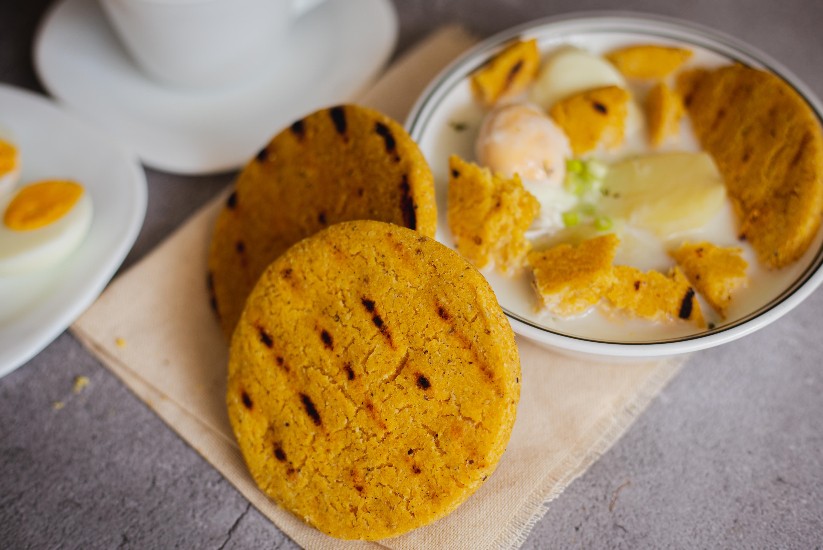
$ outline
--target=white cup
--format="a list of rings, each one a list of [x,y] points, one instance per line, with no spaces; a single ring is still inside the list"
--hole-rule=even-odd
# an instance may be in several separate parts
[[[164,84],[189,88],[215,88],[235,83],[247,78],[271,58],[297,19],[323,0],[99,0],[109,20],[126,49],[137,64],[147,75]]]

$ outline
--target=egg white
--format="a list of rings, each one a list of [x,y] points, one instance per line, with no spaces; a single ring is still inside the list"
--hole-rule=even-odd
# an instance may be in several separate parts
[[[71,209],[59,219],[44,227],[27,231],[18,231],[10,229],[2,222],[2,215],[13,197],[8,195],[0,198],[0,276],[14,276],[44,269],[56,265],[77,249],[88,233],[92,221],[93,207],[88,192],[84,190],[82,195]]]
[[[16,185],[19,179],[20,171],[19,163],[13,169],[4,173],[0,174],[0,198],[6,197]]]
[[[13,190],[13,188],[17,185],[20,175],[20,153],[18,148],[16,163],[10,170],[0,174],[0,200]],[[9,143],[16,147],[18,147],[11,136],[10,132],[1,126],[0,127],[0,139]]]

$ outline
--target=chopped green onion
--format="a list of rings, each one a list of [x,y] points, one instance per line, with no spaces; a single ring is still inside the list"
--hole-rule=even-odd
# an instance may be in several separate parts
[[[578,225],[580,221],[578,213],[574,211],[567,211],[562,214],[562,219],[565,227],[572,227]]]
[[[594,205],[589,203],[584,203],[579,206],[579,211],[585,215],[592,216],[596,213],[596,209]]]
[[[587,170],[584,170],[584,171],[580,176],[585,182],[591,185],[591,184],[598,183],[600,178],[599,178],[595,176]]]
[[[582,178],[579,174],[571,173],[567,175],[565,182],[565,187],[567,191],[577,196],[582,196],[587,190],[589,186]]]
[[[606,231],[612,228],[613,224],[612,220],[607,217],[603,216],[595,218],[594,224],[595,228],[600,231]]]
[[[566,169],[568,173],[575,174],[579,174],[583,173],[584,169],[585,169],[584,162],[578,159],[570,159],[566,161]]]

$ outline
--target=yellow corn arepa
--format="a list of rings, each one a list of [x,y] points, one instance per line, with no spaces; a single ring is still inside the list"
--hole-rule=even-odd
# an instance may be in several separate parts
[[[602,143],[608,148],[615,148],[623,142],[630,95],[628,91],[617,86],[606,86],[575,94],[556,103],[550,109],[549,114],[567,135],[574,155],[580,155],[592,150]]]
[[[807,250],[819,227],[823,210],[823,139],[819,121],[812,110],[794,89],[776,75],[740,65],[732,65],[710,71],[704,70],[687,71],[678,78],[678,88],[702,146],[712,155],[724,177],[729,194],[740,221],[740,236],[751,241],[760,261],[772,268],[780,268],[796,260]]]
[[[694,243],[686,242],[670,253],[696,290],[704,297],[711,307],[724,315],[735,291],[745,286],[748,280],[746,274],[747,262],[741,257],[742,249],[735,247],[719,247],[708,242]]]
[[[657,45],[635,45],[611,51],[605,57],[613,63],[624,76],[631,78],[656,79],[665,77],[673,73],[692,57],[693,53],[690,49]]]
[[[450,175],[449,179],[447,217],[456,247],[460,253],[478,267],[485,267],[492,259],[501,271],[514,271],[522,266],[531,245],[525,237],[525,233],[539,211],[539,203],[533,195],[525,190],[519,177],[503,178],[482,167],[453,155],[449,159]]]
[[[523,91],[536,77],[540,63],[540,56],[536,39],[524,41],[516,41],[507,46],[471,75],[470,81],[473,93],[479,102],[488,107],[493,105],[503,98],[515,95]]]
[[[646,99],[646,115],[648,126],[650,143],[654,147],[658,147],[663,144],[668,137],[677,135],[680,128],[680,122],[685,112],[682,100],[679,95],[664,83],[660,82],[651,89]]]
[[[702,328],[706,325],[701,308],[694,291],[683,272],[677,267],[672,268],[668,275],[652,270],[645,272],[633,267],[619,265],[614,267],[615,282],[604,295],[611,307],[634,316],[656,321],[668,321],[679,319],[691,321]]]
[[[604,293],[611,287],[615,280],[612,265],[619,240],[613,233],[583,241],[577,245],[561,244],[544,251],[533,251],[527,257],[533,272],[533,284],[543,307],[553,314],[565,317],[581,314],[599,302]]]
[[[434,236],[436,223],[433,176],[422,153],[401,125],[376,111],[353,105],[344,105],[318,111],[295,122],[276,136],[239,174],[235,186],[216,222],[209,255],[209,289],[224,332],[229,338],[240,315],[247,296],[266,267],[292,244],[332,224],[346,220],[375,219],[408,227],[428,236]]]
[[[267,268],[249,298],[231,343],[227,397],[229,418],[254,481],[276,502],[327,534],[346,539],[378,539],[398,535],[445,516],[474,492],[493,471],[509,440],[519,398],[520,364],[513,333],[486,280],[470,263],[440,243],[404,228],[372,220],[340,223],[296,244]]]

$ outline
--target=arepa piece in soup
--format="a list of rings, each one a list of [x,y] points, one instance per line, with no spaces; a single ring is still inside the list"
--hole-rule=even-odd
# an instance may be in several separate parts
[[[730,304],[735,293],[748,284],[748,278],[746,272],[748,265],[742,256],[742,249],[738,247],[720,247],[708,242],[692,243],[687,241],[670,253],[697,291],[703,296],[710,306],[724,316]]]
[[[607,149],[615,149],[624,142],[628,108],[631,98],[629,92],[619,86],[607,86],[575,94],[554,104],[549,111],[551,117],[567,135],[574,155],[579,156],[601,147]]]
[[[519,176],[515,174],[509,178],[494,174],[491,170],[463,160],[456,155],[452,155],[449,160],[449,180],[447,214],[449,225],[455,240],[455,245],[462,255],[480,269],[493,262],[501,272],[514,272],[523,267],[530,245],[524,234],[540,211],[539,201],[525,189]]]
[[[487,107],[493,106],[502,100],[518,95],[530,85],[536,76],[540,61],[540,56],[536,40],[532,39],[525,41],[514,41],[490,59],[487,63],[472,74],[470,79],[472,90],[477,100]]]
[[[792,87],[774,74],[740,65],[731,65],[712,70],[694,70],[681,75],[677,83],[693,126],[702,146],[712,155],[723,177],[740,223],[740,236],[751,242],[761,262],[772,268],[780,268],[797,260],[808,248],[819,229],[823,212],[823,137],[819,121],[807,103]]]
[[[231,343],[227,392],[228,415],[242,453],[256,484],[273,500],[305,522],[336,538],[373,540],[396,536],[439,519],[459,506],[493,474],[510,438],[520,394],[520,363],[513,332],[487,281],[471,264],[446,246],[408,229],[374,220],[339,223],[296,244],[268,267],[250,295]]]
[[[615,282],[613,262],[620,239],[612,233],[586,240],[574,245],[563,243],[543,251],[534,251],[529,254],[528,260],[533,272],[533,285],[542,307],[552,314],[562,317],[571,317],[584,314],[599,302]]]
[[[672,74],[694,55],[692,49],[654,44],[640,44],[617,49],[606,54],[606,58],[616,66],[624,76],[629,78],[652,79],[662,79]]]

